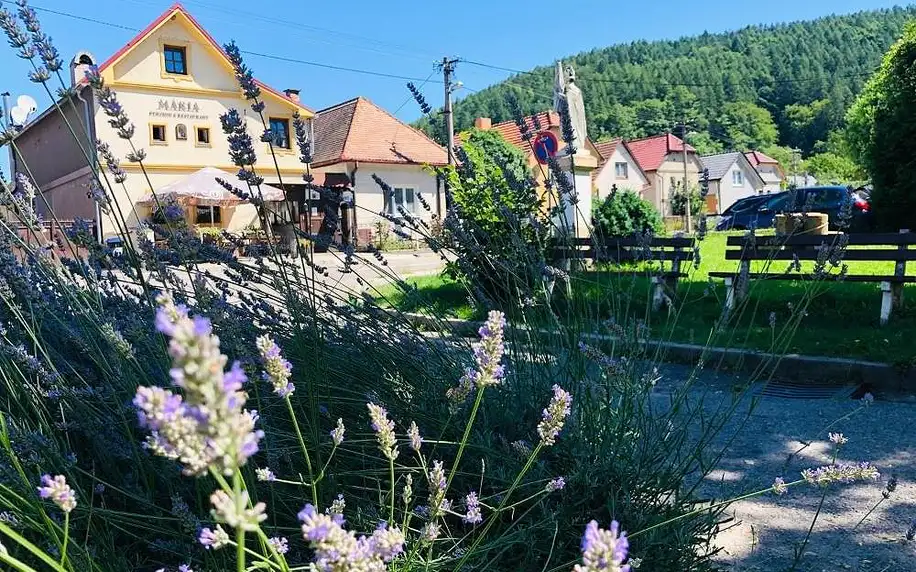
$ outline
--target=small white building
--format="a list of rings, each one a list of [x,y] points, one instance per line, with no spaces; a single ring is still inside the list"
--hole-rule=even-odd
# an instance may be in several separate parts
[[[765,184],[762,192],[767,193],[780,192],[783,186],[786,181],[786,177],[783,169],[779,162],[763,153],[757,150],[746,152],[744,155],[757,171],[763,180]]]
[[[379,222],[385,223],[383,212],[396,217],[400,216],[399,207],[428,221],[434,213],[443,216],[445,209],[444,189],[442,183],[429,167],[447,165],[447,150],[420,131],[402,122],[366,98],[359,97],[316,112],[314,122],[316,146],[312,165],[316,172],[316,183],[328,186],[343,185],[354,192],[354,226],[358,241],[365,242]],[[386,196],[381,187],[374,179],[374,174],[392,189],[391,196]]]
[[[621,140],[621,138],[594,143],[595,147],[601,157],[598,167],[592,174],[594,197],[601,201],[611,194],[613,190],[631,190],[641,196],[650,184],[647,177]]]
[[[765,186],[765,182],[758,172],[743,153],[737,152],[730,152],[700,157],[701,161],[709,173],[709,191],[706,198],[707,208],[707,214],[718,214],[722,212],[739,199],[755,195],[762,191]]]

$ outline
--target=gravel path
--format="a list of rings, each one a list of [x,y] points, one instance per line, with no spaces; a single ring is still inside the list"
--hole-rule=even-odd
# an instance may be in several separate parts
[[[916,571],[916,541],[905,542],[905,531],[916,519],[916,445],[911,432],[916,420],[916,395],[879,396],[869,407],[854,399],[791,399],[767,397],[760,399],[742,428],[751,400],[746,398],[720,438],[722,443],[737,431],[737,436],[719,466],[702,484],[700,494],[723,500],[768,487],[778,475],[790,482],[798,479],[803,469],[831,463],[835,447],[827,439],[828,426],[847,415],[828,430],[843,433],[850,441],[841,448],[838,461],[871,461],[883,475],[877,482],[831,486],[796,571],[854,571],[869,572]],[[737,571],[788,571],[817,511],[823,491],[801,484],[782,497],[769,493],[733,504],[726,512],[737,520],[716,539],[722,550],[717,559],[726,568]],[[711,409],[728,396],[736,380],[734,376],[711,374],[702,379],[695,392],[709,391],[706,406]],[[896,475],[900,485],[854,532],[854,527],[882,497],[882,491],[890,475]],[[662,369],[665,378],[658,390],[665,392],[665,383],[684,378],[684,368],[668,365]]]

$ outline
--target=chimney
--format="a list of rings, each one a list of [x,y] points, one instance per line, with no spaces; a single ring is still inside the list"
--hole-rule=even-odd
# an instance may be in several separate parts
[[[298,103],[300,102],[300,90],[298,89],[289,88],[284,90],[283,89],[283,93],[291,100]]]
[[[96,65],[95,57],[89,51],[78,51],[70,63],[71,83],[74,86],[84,80],[86,72],[92,67]]]
[[[482,130],[489,130],[492,126],[492,122],[491,118],[487,117],[478,117],[474,123],[475,128]]]

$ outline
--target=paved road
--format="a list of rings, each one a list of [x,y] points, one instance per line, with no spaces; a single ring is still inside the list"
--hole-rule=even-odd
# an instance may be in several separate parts
[[[793,399],[764,397],[751,409],[751,398],[744,399],[718,439],[720,445],[735,436],[725,455],[699,489],[702,497],[724,500],[771,486],[776,476],[790,482],[799,479],[801,470],[831,463],[835,446],[828,441],[828,432],[842,432],[850,441],[840,449],[838,461],[870,461],[883,473],[879,481],[830,487],[797,572],[845,571],[884,572],[916,570],[916,543],[903,540],[907,529],[916,519],[916,447],[911,430],[916,413],[916,396],[899,394],[879,396],[869,407],[850,397],[829,399]],[[717,559],[731,571],[786,571],[793,565],[794,549],[800,545],[817,511],[823,490],[806,485],[792,488],[786,496],[767,494],[733,504],[726,512],[737,519],[737,525],[721,533],[714,544],[723,548]],[[733,374],[704,373],[692,394],[704,398],[704,407],[710,411],[731,398],[732,390],[741,379]],[[689,369],[682,366],[662,366],[663,379],[657,387],[661,397],[687,376]],[[891,474],[899,478],[898,488],[853,532],[857,524],[882,497],[882,490]]]

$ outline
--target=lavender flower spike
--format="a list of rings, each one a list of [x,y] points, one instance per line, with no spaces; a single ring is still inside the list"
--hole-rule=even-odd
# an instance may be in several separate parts
[[[65,477],[62,475],[51,476],[46,474],[41,477],[42,486],[38,488],[39,496],[43,499],[49,499],[63,511],[67,513],[71,512],[77,505],[75,493],[67,483]]]
[[[554,444],[556,439],[564,425],[566,417],[570,414],[572,398],[570,394],[555,384],[553,387],[554,394],[547,408],[542,411],[542,420],[538,425],[537,430],[542,442],[546,446],[550,446]]]
[[[336,427],[330,432],[334,445],[337,446],[341,445],[344,440],[344,437],[346,429],[344,424],[342,418],[338,418]]]
[[[558,491],[563,489],[566,485],[565,479],[561,476],[553,479],[549,481],[545,487],[545,491],[549,493]]]
[[[290,382],[292,365],[281,354],[280,347],[267,335],[256,338],[256,345],[259,351],[264,369],[262,376],[264,380],[272,384],[274,393],[282,398],[292,394],[295,390],[295,386]]]
[[[298,516],[302,524],[303,536],[316,553],[312,569],[324,572],[334,572],[348,570],[383,571],[387,569],[385,565],[403,552],[405,539],[403,533],[397,528],[389,528],[384,522],[369,537],[362,536],[357,539],[354,532],[343,530],[342,518],[337,515],[321,514],[312,504],[307,504]]]
[[[407,433],[409,440],[411,449],[417,452],[419,452],[421,448],[423,440],[420,434],[419,429],[415,421],[412,421],[408,429]]]
[[[809,484],[821,487],[825,487],[834,483],[849,483],[868,480],[875,481],[880,478],[880,474],[876,468],[867,462],[861,462],[856,464],[842,463],[824,466],[814,469],[806,469],[801,474],[804,480]]]
[[[392,461],[398,457],[398,452],[396,444],[396,438],[394,430],[394,423],[387,418],[387,411],[382,407],[375,404],[369,403],[368,406],[371,422],[371,426],[376,433],[380,449],[386,458]]]
[[[474,348],[475,361],[478,367],[476,381],[478,386],[498,385],[504,376],[504,368],[500,363],[505,351],[504,332],[506,322],[504,313],[497,311],[490,311],[486,323],[478,330],[481,340]]]
[[[198,542],[207,549],[217,550],[229,544],[230,540],[228,533],[219,525],[216,525],[215,531],[204,527],[200,532]]]
[[[582,540],[583,563],[575,566],[572,572],[630,572],[630,566],[623,563],[627,556],[629,546],[625,533],[619,533],[619,525],[616,521],[612,522],[609,530],[599,529],[597,521],[593,520],[587,525],[585,534]]]
[[[219,338],[213,334],[209,321],[201,317],[189,318],[186,307],[175,305],[170,295],[165,293],[158,296],[159,307],[156,317],[156,328],[170,339],[168,350],[174,364],[170,372],[173,385],[183,390],[182,396],[160,387],[139,387],[133,402],[138,410],[140,424],[151,431],[145,446],[154,453],[181,462],[187,475],[201,475],[212,469],[229,476],[256,452],[263,432],[255,429],[256,413],[243,409],[248,396],[241,390],[246,378],[237,362],[226,372],[228,358],[219,351]]]
[[[467,511],[465,516],[462,518],[465,523],[475,525],[480,523],[483,519],[480,506],[480,502],[476,493],[472,491],[466,496],[465,503]]]

